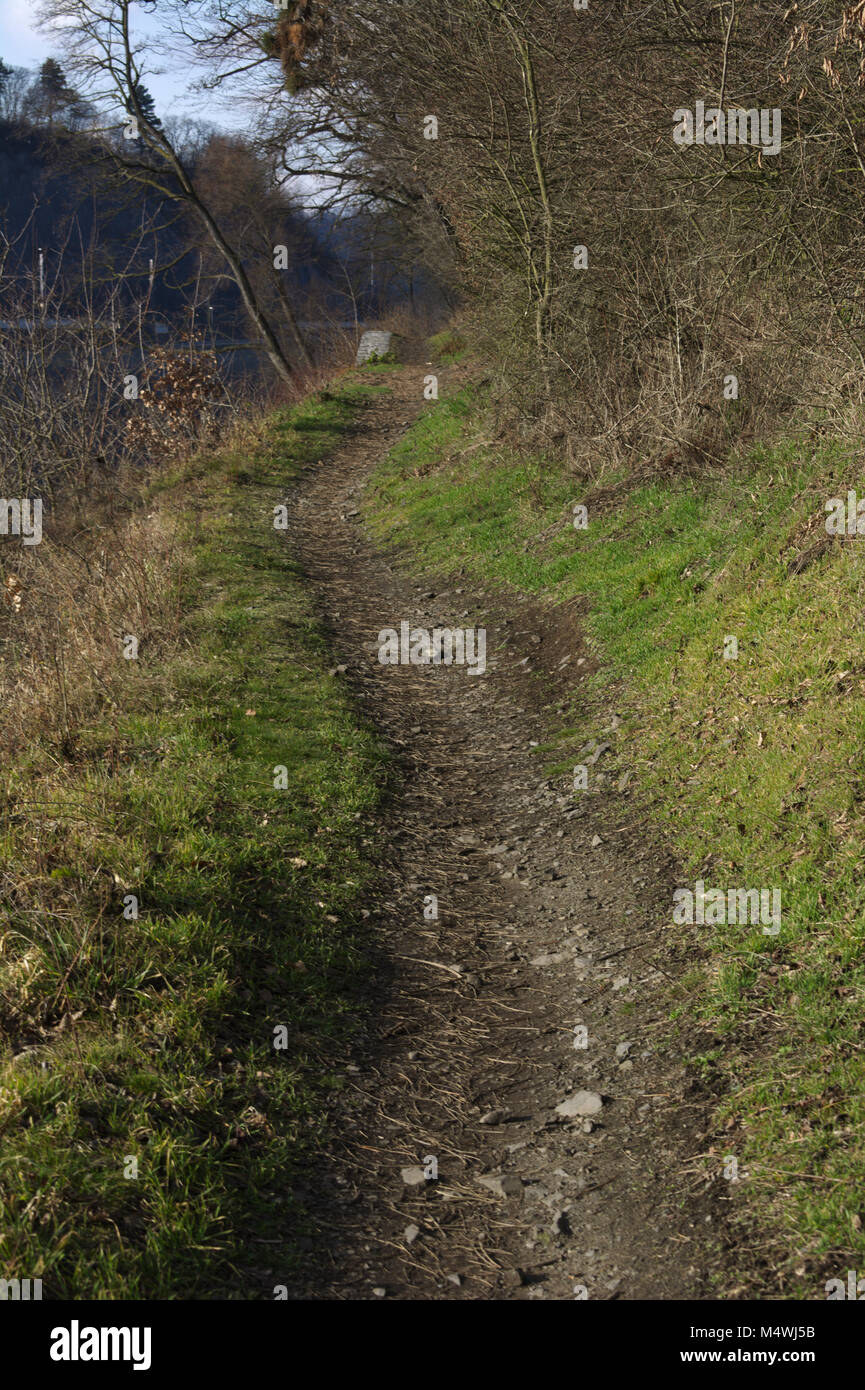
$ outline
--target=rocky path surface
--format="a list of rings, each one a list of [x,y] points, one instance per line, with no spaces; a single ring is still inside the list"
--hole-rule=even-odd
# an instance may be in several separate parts
[[[381,957],[370,1030],[361,1049],[345,1064],[346,1088],[334,1105],[332,1150],[299,1192],[317,1232],[293,1297],[324,1299],[711,1299],[725,1205],[722,1181],[707,1186],[698,1157],[707,1149],[705,1098],[683,1070],[660,991],[683,967],[672,958],[663,928],[672,904],[672,866],[643,823],[620,774],[597,780],[616,752],[616,715],[612,710],[588,753],[590,791],[548,781],[534,746],[555,725],[557,704],[591,668],[574,609],[548,610],[454,580],[436,588],[410,577],[410,557],[385,554],[365,537],[358,509],[368,471],[420,409],[423,366],[407,366],[365,411],[361,426],[336,457],[309,473],[293,493],[294,528],[289,541],[315,593],[347,683],[397,756],[398,773],[386,812],[389,852],[371,914]],[[377,659],[379,631],[406,621],[425,628],[486,626],[487,673],[469,677],[466,667],[381,665]],[[426,895],[438,898],[438,920],[423,916]]]

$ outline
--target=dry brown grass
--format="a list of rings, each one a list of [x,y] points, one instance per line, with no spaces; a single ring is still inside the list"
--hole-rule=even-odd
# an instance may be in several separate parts
[[[45,528],[41,545],[22,547],[19,555],[4,557],[3,578],[7,591],[16,594],[17,607],[6,601],[0,614],[0,749],[14,751],[35,738],[47,738],[69,750],[78,730],[100,707],[116,708],[123,698],[129,660],[124,656],[124,637],[131,635],[152,654],[177,641],[183,563],[170,515],[158,509],[146,515],[133,512],[123,520],[114,509],[82,519],[63,519]]]

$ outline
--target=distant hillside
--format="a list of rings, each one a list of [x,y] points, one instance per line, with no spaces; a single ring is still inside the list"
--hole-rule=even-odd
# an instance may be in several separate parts
[[[154,270],[149,309],[168,320],[180,317],[199,274],[198,231],[187,210],[154,192],[151,196],[136,185],[121,185],[99,157],[99,147],[88,137],[68,132],[49,132],[25,123],[1,122],[0,127],[0,236],[6,254],[0,291],[19,286],[36,270],[39,248],[43,248],[46,281],[56,283],[64,312],[74,314],[85,291],[84,266],[91,268],[95,285],[112,285],[121,277],[131,304],[147,295],[151,257]],[[323,223],[315,224],[287,206],[285,218],[286,241],[292,249],[284,281],[290,295],[302,298],[316,291],[326,299],[334,297],[338,268],[322,235],[330,230]],[[245,332],[242,309],[235,285],[211,272],[202,287],[224,332]]]

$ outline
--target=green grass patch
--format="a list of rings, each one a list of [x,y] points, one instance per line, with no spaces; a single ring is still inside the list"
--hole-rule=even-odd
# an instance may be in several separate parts
[[[460,360],[466,355],[467,347],[465,339],[457,332],[449,327],[427,338],[426,346],[431,359],[443,365],[448,365]]]
[[[272,509],[297,469],[334,449],[353,423],[365,389],[349,383],[280,415],[257,451],[198,460],[186,470],[154,479],[148,502],[174,517],[187,556],[176,598],[180,617],[176,638],[154,672],[145,646],[128,665],[128,699],[79,732],[74,759],[38,742],[3,771],[0,856],[6,888],[0,913],[0,1275],[43,1280],[45,1298],[270,1298],[296,1267],[299,1223],[291,1188],[298,1166],[323,1139],[322,1114],[327,1092],[341,1083],[329,1060],[356,1028],[369,967],[360,910],[374,849],[368,828],[386,772],[382,749],[357,718],[339,681],[328,674],[329,654]]]
[[[755,448],[706,475],[605,479],[604,493],[586,493],[552,460],[487,445],[483,398],[469,388],[430,409],[380,466],[367,512],[374,534],[410,546],[419,566],[438,575],[459,569],[557,603],[578,594],[591,600],[586,632],[603,665],[564,720],[575,742],[596,731],[611,702],[624,716],[616,754],[675,847],[687,876],[681,886],[781,888],[782,921],[777,937],[749,925],[671,927],[709,951],[706,966],[675,1007],[699,1015],[718,1039],[727,1092],[718,1120],[727,1133],[709,1171],[719,1172],[723,1154],[735,1154],[746,1177],[737,1190],[747,1216],[774,1233],[769,1255],[792,1296],[823,1297],[821,1277],[865,1266],[862,1195],[865,1172],[865,882],[859,882],[865,851],[865,542],[838,540],[808,560],[806,552],[826,538],[824,504],[829,497],[865,490],[852,446],[807,435]],[[588,508],[587,529],[574,529],[575,504]],[[738,659],[725,659],[730,637],[738,642]]]

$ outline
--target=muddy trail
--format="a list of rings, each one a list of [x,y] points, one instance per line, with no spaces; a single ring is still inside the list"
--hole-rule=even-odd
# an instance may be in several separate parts
[[[308,473],[293,491],[290,543],[311,586],[345,681],[396,757],[385,827],[388,848],[370,915],[378,956],[371,1022],[361,1047],[342,1063],[346,1087],[333,1102],[330,1150],[295,1193],[315,1233],[291,1297],[305,1299],[712,1299],[724,1260],[725,1182],[707,1182],[700,1160],[709,1145],[706,1096],[684,1070],[682,1041],[671,1041],[667,989],[683,968],[665,940],[675,867],[642,820],[620,773],[593,794],[548,781],[534,746],[555,727],[560,701],[593,669],[574,606],[553,610],[451,579],[440,587],[413,578],[408,555],[387,554],[366,539],[357,509],[371,467],[421,409],[423,365],[406,365],[364,410],[359,427],[336,456]],[[418,627],[487,628],[487,671],[470,677],[466,666],[379,664],[378,633],[403,621]],[[598,744],[577,760],[590,763],[590,785],[615,752],[617,717],[613,708],[598,728]]]

